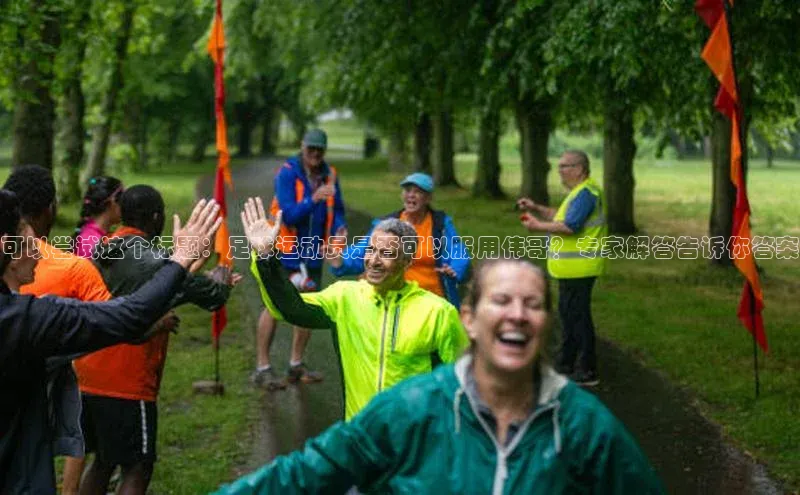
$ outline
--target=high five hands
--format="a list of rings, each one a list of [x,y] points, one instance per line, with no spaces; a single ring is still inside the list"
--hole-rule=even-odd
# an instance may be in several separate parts
[[[259,256],[268,256],[272,251],[280,231],[282,211],[278,211],[273,223],[268,220],[261,198],[259,197],[254,198],[250,197],[247,200],[241,213],[241,219],[245,234],[252,247]]]

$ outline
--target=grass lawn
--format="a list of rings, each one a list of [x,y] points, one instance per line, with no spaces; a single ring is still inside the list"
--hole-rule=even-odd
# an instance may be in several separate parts
[[[159,399],[158,450],[159,457],[150,488],[153,493],[205,493],[216,488],[221,480],[230,478],[232,470],[243,463],[250,451],[250,437],[247,433],[257,399],[255,392],[245,379],[252,367],[252,333],[255,323],[244,309],[246,302],[242,293],[255,291],[252,287],[239,286],[228,304],[229,324],[221,339],[221,372],[227,393],[222,397],[192,395],[192,381],[214,378],[214,360],[210,332],[210,313],[188,305],[178,309],[181,322],[178,335],[172,336]],[[126,185],[147,183],[157,188],[164,196],[168,218],[176,211],[186,221],[194,203],[196,182],[199,175],[213,173],[214,161],[207,161],[202,164],[179,164],[167,166],[157,172],[119,175]],[[61,205],[54,235],[67,235],[71,233],[78,215],[77,205]],[[0,181],[4,182],[9,170],[0,167]],[[165,235],[170,234],[172,223],[168,220]]]
[[[594,293],[594,313],[599,333],[631,351],[647,365],[665,372],[673,381],[691,389],[705,414],[721,425],[728,438],[766,464],[775,475],[795,486],[800,482],[800,423],[795,416],[800,407],[800,342],[794,332],[800,313],[796,300],[800,294],[800,260],[768,259],[760,261],[766,301],[765,322],[771,346],[770,355],[759,355],[761,370],[761,398],[755,401],[752,373],[752,340],[735,315],[743,279],[735,271],[713,268],[703,259],[648,260],[613,260]],[[643,235],[706,236],[711,200],[711,177],[709,165],[700,161],[643,160],[637,160],[635,171],[637,184],[635,197],[636,219]],[[462,236],[524,236],[512,206],[520,183],[518,158],[513,154],[513,146],[504,153],[502,181],[510,199],[498,201],[471,198],[467,189],[443,188],[435,193],[435,205],[450,213]],[[794,198],[800,179],[800,163],[780,162],[770,171],[757,161],[751,165],[749,187],[755,235],[800,237],[800,208]],[[378,214],[395,210],[400,206],[398,183],[402,176],[387,174],[386,162],[380,159],[371,161],[337,161],[344,193],[349,207]],[[458,155],[457,176],[462,185],[470,185],[475,166],[475,155]],[[555,205],[565,196],[554,172],[549,184]],[[595,158],[591,173],[602,178],[602,164]]]

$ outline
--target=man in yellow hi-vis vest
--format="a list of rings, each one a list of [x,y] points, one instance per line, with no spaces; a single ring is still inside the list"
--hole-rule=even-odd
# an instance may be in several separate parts
[[[541,219],[527,212],[521,218],[522,224],[531,231],[547,232],[550,236],[547,264],[549,274],[559,282],[559,314],[562,324],[562,347],[557,365],[559,370],[584,386],[594,386],[599,383],[595,349],[595,331],[591,313],[591,294],[596,278],[604,272],[605,261],[601,254],[602,243],[607,234],[605,204],[600,186],[590,175],[589,159],[585,152],[577,150],[567,150],[559,160],[558,168],[562,183],[569,192],[558,209],[537,204],[528,198],[519,199],[518,205],[521,209],[537,214]]]

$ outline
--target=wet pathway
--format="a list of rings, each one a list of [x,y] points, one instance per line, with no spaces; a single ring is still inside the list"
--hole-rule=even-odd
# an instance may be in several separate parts
[[[658,471],[670,494],[780,494],[784,491],[769,478],[764,467],[724,442],[719,428],[702,417],[692,403],[691,397],[668,382],[658,373],[646,368],[610,342],[600,339],[598,343],[598,357],[602,382],[595,392],[633,433]],[[282,391],[262,392],[258,421],[253,427],[254,447],[249,461],[241,472],[247,472],[277,456],[302,447],[306,439],[316,435],[342,417],[341,383],[330,332],[319,331],[313,334],[306,356],[307,364],[326,375],[322,384],[294,386]],[[261,195],[266,201],[271,197],[273,172],[279,160],[265,160],[234,170],[234,180],[237,189],[229,202],[232,235],[241,235],[238,207],[248,195]],[[285,325],[280,325],[272,350],[273,365],[281,372],[288,364],[292,331]],[[361,212],[347,210],[351,235],[366,232],[371,217]],[[255,322],[262,307],[254,282],[249,279],[244,290],[248,293],[248,313]],[[210,191],[211,177],[198,183],[198,190]],[[238,268],[244,273],[250,273],[244,264]],[[326,273],[325,286],[331,282],[331,277]]]

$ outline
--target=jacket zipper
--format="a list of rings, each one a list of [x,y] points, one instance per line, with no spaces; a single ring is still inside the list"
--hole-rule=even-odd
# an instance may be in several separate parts
[[[476,418],[495,446],[497,453],[498,464],[495,473],[492,491],[493,495],[502,495],[504,483],[508,475],[507,464],[507,458],[513,451],[533,421],[546,412],[555,408],[555,404],[551,403],[533,413],[523,424],[518,431],[508,449],[504,449],[500,444],[494,433],[490,429],[477,410],[468,394],[467,399],[471,409]]]
[[[397,335],[399,323],[399,309],[400,311],[399,305],[395,308],[394,317],[392,331],[391,352],[395,352]]]
[[[384,310],[384,315],[381,336],[380,357],[380,361],[378,381],[378,392],[382,391],[383,383],[383,377],[385,362],[385,351],[386,326],[388,315],[389,309],[388,304]]]

